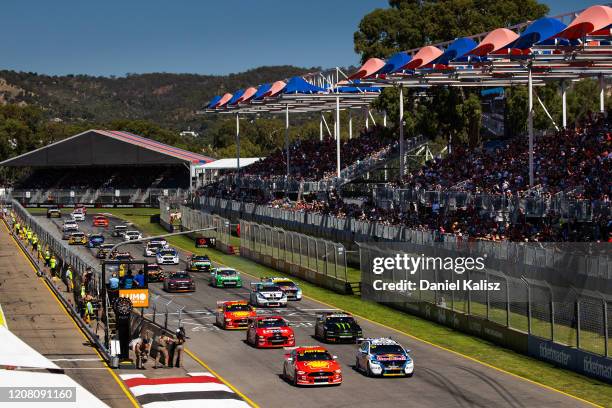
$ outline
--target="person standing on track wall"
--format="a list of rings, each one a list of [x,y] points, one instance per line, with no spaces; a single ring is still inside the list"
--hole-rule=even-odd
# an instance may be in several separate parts
[[[74,286],[73,285],[73,273],[71,265],[68,265],[65,275],[65,281],[68,293],[72,291]]]

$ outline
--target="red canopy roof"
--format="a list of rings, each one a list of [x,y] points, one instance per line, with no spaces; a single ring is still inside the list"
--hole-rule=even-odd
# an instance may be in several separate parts
[[[593,6],[588,8],[581,13],[562,31],[555,36],[558,38],[577,39],[591,33],[605,28],[612,24],[612,8],[598,5],[599,6]]]
[[[370,76],[374,74],[384,67],[386,63],[384,60],[376,58],[370,58],[365,62],[360,69],[349,77],[350,80],[359,79]]]
[[[418,51],[412,58],[413,59],[401,68],[404,69],[414,69],[419,68],[432,62],[437,58],[443,54],[443,51],[436,47],[432,46],[425,46]]]

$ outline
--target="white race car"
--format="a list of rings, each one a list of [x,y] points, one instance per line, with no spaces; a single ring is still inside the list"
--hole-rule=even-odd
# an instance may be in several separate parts
[[[142,235],[139,231],[133,230],[129,230],[131,231],[126,231],[123,235],[123,240],[126,241],[130,241],[135,240],[142,239]]]
[[[250,294],[250,304],[256,307],[287,307],[287,294],[277,285],[270,282],[255,282],[251,284],[252,291]]]
[[[357,352],[355,365],[356,369],[363,372],[369,376],[404,376],[411,377],[414,372],[414,361],[410,355],[408,350],[404,349],[398,342],[390,338],[368,338],[366,339],[359,339],[360,346]]]
[[[161,249],[157,252],[156,257],[156,263],[160,265],[165,264],[179,265],[179,252],[172,248],[167,248],[165,249]]]
[[[85,215],[82,210],[74,210],[71,214],[73,220],[78,221],[85,221]]]

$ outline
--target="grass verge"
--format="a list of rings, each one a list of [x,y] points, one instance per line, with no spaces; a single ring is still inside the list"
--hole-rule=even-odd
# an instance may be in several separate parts
[[[296,278],[292,277],[302,288],[306,296],[333,306],[362,316],[436,345],[443,347],[519,376],[590,402],[603,407],[612,407],[612,389],[610,385],[549,364],[498,346],[485,340],[470,336],[419,317],[407,314],[377,303],[362,300],[356,296],[340,295]],[[287,276],[282,273],[244,258],[224,254],[215,250],[194,248],[194,241],[185,236],[168,237],[169,243],[184,250],[199,254],[207,254],[214,261],[240,270],[256,277],[269,276]],[[150,235],[164,234],[165,230],[158,224],[150,223],[150,216],[159,213],[154,209],[133,209],[89,209],[90,213],[110,213],[135,224],[142,231]],[[32,209],[31,213],[39,213],[38,209]]]

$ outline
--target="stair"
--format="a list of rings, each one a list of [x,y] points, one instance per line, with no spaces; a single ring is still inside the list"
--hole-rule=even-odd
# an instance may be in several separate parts
[[[348,282],[347,285],[349,285],[351,290],[351,293],[354,295],[361,295],[361,282]]]

